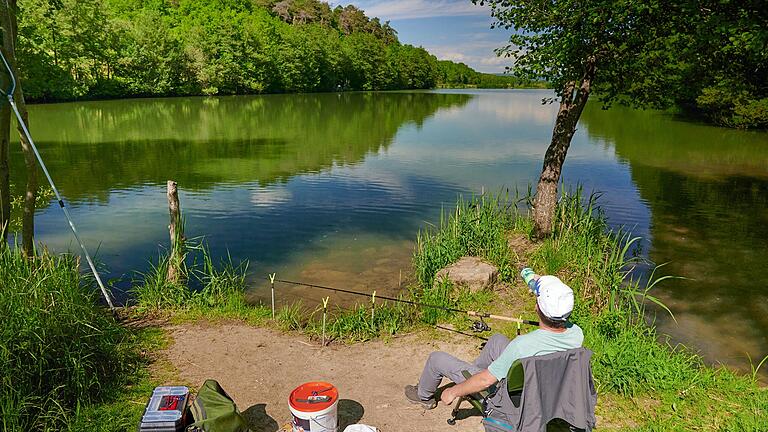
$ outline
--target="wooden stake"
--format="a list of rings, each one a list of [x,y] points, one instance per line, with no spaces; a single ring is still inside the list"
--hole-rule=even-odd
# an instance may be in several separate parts
[[[184,240],[183,233],[183,227],[181,223],[181,216],[180,205],[178,196],[177,183],[171,180],[167,180],[167,195],[169,208],[170,222],[169,228],[170,240],[170,254],[168,263],[167,280],[170,283],[179,283],[181,276],[181,263],[183,255]]]

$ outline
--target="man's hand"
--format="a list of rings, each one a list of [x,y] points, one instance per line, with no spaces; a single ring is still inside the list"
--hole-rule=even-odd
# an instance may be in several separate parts
[[[486,389],[497,382],[498,380],[486,369],[472,376],[465,381],[452,387],[445,389],[441,395],[441,402],[447,404],[451,404],[456,398],[479,392]]]
[[[452,404],[457,397],[453,391],[454,387],[451,387],[444,389],[441,395],[441,402],[447,405],[448,405]]]

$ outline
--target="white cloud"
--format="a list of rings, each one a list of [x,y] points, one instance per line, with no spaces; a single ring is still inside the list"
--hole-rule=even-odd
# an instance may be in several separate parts
[[[250,201],[257,207],[274,207],[292,200],[292,194],[290,190],[283,188],[271,187],[273,188],[261,188],[253,190],[251,193]]]
[[[354,0],[346,1],[330,1],[331,6],[352,4],[364,10],[369,17],[378,17],[383,20],[400,20],[424,18],[454,16],[488,16],[490,11],[487,7],[476,5],[467,0]]]
[[[506,57],[498,57],[494,50],[507,44],[508,32],[490,29],[490,8],[476,5],[469,0],[335,0],[330,2],[331,6],[352,4],[364,10],[369,17],[377,16],[381,19],[395,21],[394,28],[401,31],[403,21],[414,20],[405,26],[405,32],[400,34],[401,41],[425,48],[440,59],[462,62],[479,71],[489,73],[500,73],[505,71],[505,67],[512,64],[512,60]],[[437,17],[445,18],[442,20],[426,20]]]
[[[500,57],[496,55],[495,50],[504,44],[494,41],[480,40],[463,43],[446,45],[425,45],[424,48],[442,60],[450,60],[467,64],[479,71],[490,73],[497,73],[504,72],[506,66],[512,65],[512,59],[504,56]]]

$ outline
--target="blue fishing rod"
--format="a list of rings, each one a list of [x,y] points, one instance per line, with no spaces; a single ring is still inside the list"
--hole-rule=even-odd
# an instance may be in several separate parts
[[[40,154],[18,109],[13,96],[17,85],[15,76],[6,58],[0,49],[0,56],[11,80],[11,86],[6,90],[0,89],[0,93],[7,97],[7,99],[20,125],[28,143],[29,143],[55,195],[73,234],[82,251],[85,258],[110,309],[114,313],[115,307],[109,294],[83,242],[80,237],[67,208],[57,188],[54,183]]]

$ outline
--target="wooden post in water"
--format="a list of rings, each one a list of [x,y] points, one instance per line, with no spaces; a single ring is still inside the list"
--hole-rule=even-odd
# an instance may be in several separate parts
[[[181,267],[183,258],[184,238],[179,199],[177,187],[177,183],[172,180],[167,180],[167,195],[169,208],[170,222],[169,228],[170,240],[170,253],[168,261],[167,281],[174,284],[179,282],[182,276],[182,271]]]

